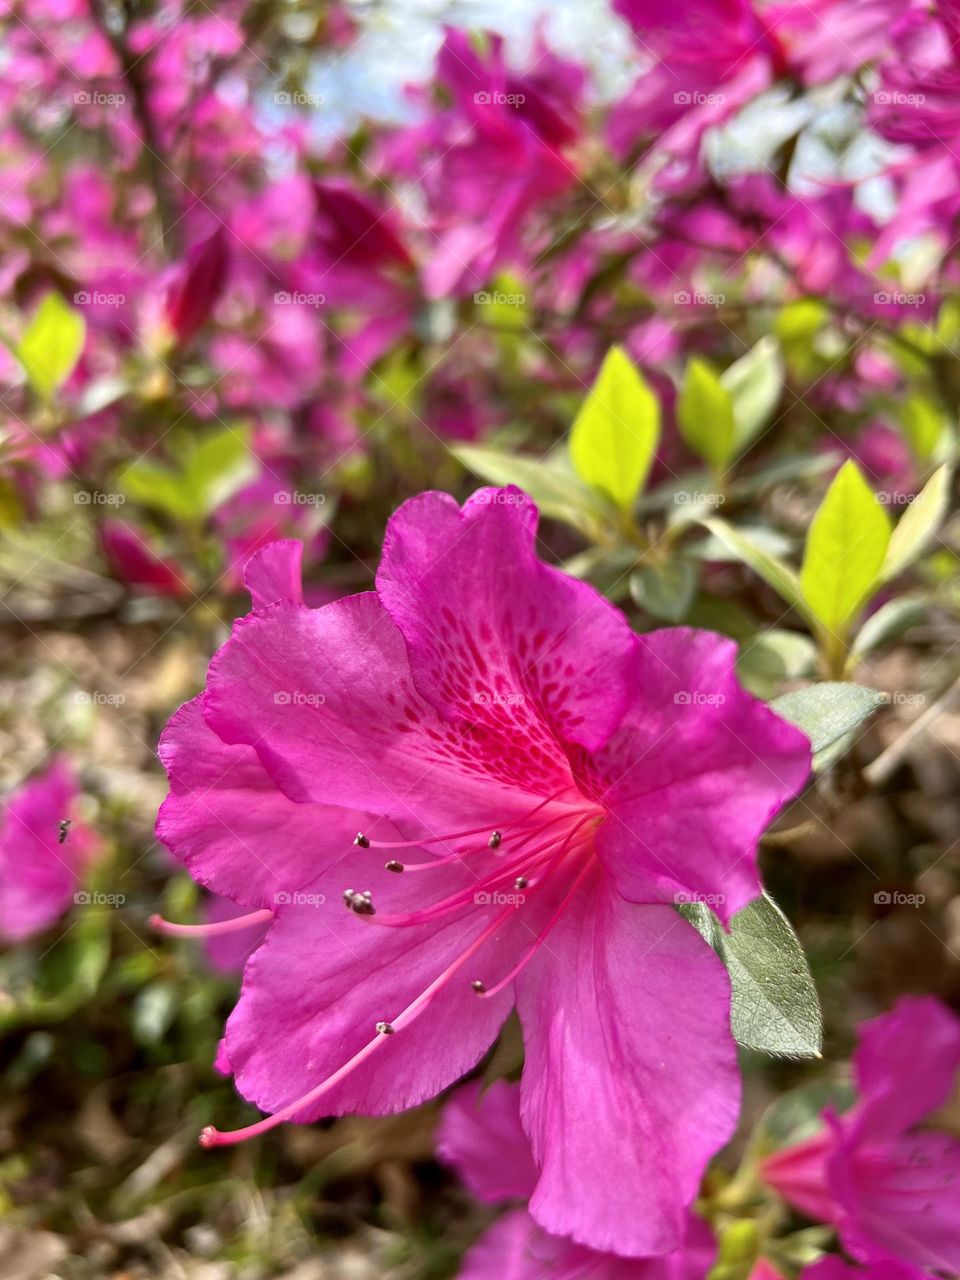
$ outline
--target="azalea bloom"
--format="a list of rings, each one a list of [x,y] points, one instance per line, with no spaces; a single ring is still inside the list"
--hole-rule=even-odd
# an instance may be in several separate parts
[[[864,1266],[850,1264],[837,1256],[829,1255],[822,1258],[816,1263],[804,1269],[800,1280],[919,1280],[923,1273],[908,1265],[892,1260],[875,1261]],[[755,1270],[751,1274],[751,1280],[762,1280]]]
[[[240,1002],[227,1024],[224,1053],[241,1093],[272,1115],[238,1133],[205,1132],[207,1146],[235,1142],[292,1119],[303,1123],[330,1114],[395,1112],[429,1099],[477,1064],[515,1004],[524,1027],[523,1122],[540,1172],[529,1207],[540,1226],[599,1250],[641,1257],[679,1249],[705,1164],[734,1131],[739,1094],[728,975],[717,955],[674,909],[675,901],[708,898],[725,921],[760,892],[756,845],[769,820],[808,778],[810,748],[804,736],[742,690],[734,674],[735,644],[714,634],[678,628],[638,636],[595,589],[541,562],[535,552],[537,508],[517,489],[479,490],[461,510],[449,496],[430,492],[406,503],[389,522],[375,590],[313,609],[292,598],[282,550],[256,560],[258,606],[214,659],[204,693],[175,716],[161,746],[172,788],[157,833],[205,886],[274,919],[266,940],[247,964]]]
[[[56,757],[44,773],[22,785],[6,798],[0,809],[0,942],[20,942],[48,928],[68,908],[97,844],[93,832],[73,817],[78,793],[71,769],[63,758]]]
[[[949,1101],[960,1071],[960,1019],[932,996],[902,998],[889,1013],[862,1024],[854,1065],[859,1100],[845,1116],[824,1112],[825,1128],[813,1138],[768,1157],[762,1166],[765,1179],[800,1211],[816,1219],[834,1224],[848,1253],[861,1262],[873,1264],[902,1263],[935,1271],[960,1272],[960,1141],[938,1128],[936,1110]]]
[[[459,1275],[460,1280],[498,1280],[506,1275],[512,1280],[592,1280],[703,1280],[717,1252],[711,1231],[702,1220],[690,1212],[685,1245],[675,1253],[657,1258],[625,1258],[609,1253],[601,1253],[544,1231],[524,1207],[515,1207],[498,1219],[468,1253]],[[480,1080],[462,1087],[445,1105],[437,1135],[437,1155],[454,1168],[475,1197],[489,1204],[505,1204],[527,1199],[534,1191],[539,1173],[520,1119],[520,1085],[499,1080],[485,1090]]]

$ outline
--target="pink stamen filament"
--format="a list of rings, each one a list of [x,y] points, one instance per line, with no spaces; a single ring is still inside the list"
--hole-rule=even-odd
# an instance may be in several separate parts
[[[562,822],[568,822],[570,817],[569,811],[556,815],[547,821],[533,827],[522,839],[506,848],[502,847],[508,837],[503,837],[503,842],[494,852],[489,845],[460,851],[421,863],[403,863],[403,872],[412,872],[423,871],[460,861],[471,854],[484,853],[502,860],[505,855],[517,853],[545,830]],[[488,827],[483,831],[489,831]]]
[[[436,843],[444,843],[481,834],[491,835],[493,828],[488,825],[472,829],[443,835],[403,841],[382,841],[369,839],[364,847],[375,849],[396,849],[423,846]],[[522,826],[537,813],[548,804],[558,799],[565,792],[561,790],[543,800],[511,826]]]
[[[588,860],[579,872],[554,913],[520,961],[493,988],[478,990],[477,994],[484,999],[493,998],[510,985],[532,960],[543,944],[546,938],[556,925],[574,898],[576,891],[587,874],[595,869],[595,864]]]
[[[468,904],[480,894],[495,891],[506,886],[520,875],[527,876],[536,869],[548,868],[560,862],[567,854],[578,832],[588,823],[596,820],[594,813],[580,817],[558,846],[553,840],[526,852],[523,856],[497,868],[493,873],[469,886],[421,911],[391,914],[378,913],[368,918],[371,924],[392,927],[400,927],[429,922]],[[534,884],[530,882],[527,887],[532,888]]]
[[[263,908],[235,918],[202,924],[181,924],[169,921],[156,914],[150,917],[148,923],[155,930],[168,936],[191,938],[203,938],[227,934],[272,920],[274,913],[271,909]]]
[[[224,1132],[210,1126],[204,1128],[199,1137],[200,1145],[206,1148],[236,1144],[267,1132],[295,1116],[316,1101],[358,1067],[391,1037],[378,1032],[376,1036],[365,1045],[342,1066],[307,1093],[275,1113],[253,1124],[237,1130]],[[503,925],[515,910],[512,906],[504,909],[465,951],[455,958],[447,968],[390,1023],[394,1033],[398,1033],[415,1020],[428,1006],[435,995],[446,986],[455,974]]]

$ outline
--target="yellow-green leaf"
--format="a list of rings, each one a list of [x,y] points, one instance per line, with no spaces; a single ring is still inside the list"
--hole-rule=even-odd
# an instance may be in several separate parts
[[[938,405],[928,397],[916,391],[905,402],[902,409],[901,420],[902,431],[913,455],[924,468],[933,459],[945,427],[944,415]]]
[[[878,581],[890,538],[890,520],[854,462],[850,460],[844,464],[833,481],[814,517],[808,534],[800,577],[800,583],[805,602],[825,629],[835,635],[842,636]]]
[[[623,510],[629,510],[644,486],[656,451],[660,432],[660,408],[657,398],[624,351],[616,345],[607,353],[596,380],[579,411],[571,432],[569,448],[573,466],[583,480],[604,492]]]
[[[732,397],[735,426],[735,453],[741,453],[768,422],[780,397],[783,380],[783,362],[776,339],[768,334],[748,352],[725,370],[721,376],[720,381]]]
[[[881,580],[889,580],[901,572],[919,556],[934,534],[946,513],[949,497],[950,473],[948,467],[942,466],[933,475],[923,489],[907,507],[891,535],[882,567]]]
[[[688,361],[684,383],[677,405],[677,417],[681,433],[688,444],[716,475],[723,472],[733,450],[735,435],[734,411],[732,397],[710,366],[694,356]]]
[[[41,399],[49,401],[70,376],[82,352],[86,331],[84,318],[66,304],[58,292],[49,292],[41,301],[14,351],[24,370],[30,386]]]

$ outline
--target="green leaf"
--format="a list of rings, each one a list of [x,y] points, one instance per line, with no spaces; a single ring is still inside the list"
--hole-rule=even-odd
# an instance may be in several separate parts
[[[223,503],[253,478],[256,472],[256,464],[250,448],[250,430],[245,426],[229,427],[200,439],[185,457],[184,475],[195,509],[201,515],[205,515]]]
[[[933,475],[918,495],[910,502],[890,536],[885,558],[882,565],[881,580],[887,581],[895,577],[906,568],[919,556],[933,536],[945,516],[949,499],[950,472],[947,466],[942,466]]]
[[[926,467],[933,459],[945,427],[944,416],[939,406],[932,400],[919,392],[915,392],[904,402],[901,413],[901,428],[913,455],[921,467]]]
[[[585,485],[568,469],[552,461],[543,461],[491,448],[465,445],[454,447],[451,451],[461,464],[485,481],[498,486],[515,485],[525,491],[538,506],[543,514],[570,524],[591,536],[602,523],[610,517],[611,511],[597,492]]]
[[[681,556],[676,556],[663,563],[643,566],[630,576],[630,592],[636,604],[657,618],[676,623],[685,617],[690,607],[697,588],[698,576],[697,566],[688,559]]]
[[[876,586],[890,539],[890,520],[854,462],[850,460],[843,465],[831,484],[813,519],[807,538],[800,579],[804,600],[818,621],[831,635],[844,635],[849,624]]]
[[[783,364],[776,338],[768,335],[760,340],[753,348],[722,373],[719,381],[732,397],[735,426],[734,452],[738,454],[746,448],[770,419],[779,400],[783,383]]]
[[[59,293],[50,291],[41,301],[14,351],[34,392],[44,401],[49,401],[66,381],[75,367],[84,346],[86,327],[84,318],[67,305]]]
[[[793,1057],[819,1057],[822,1043],[822,1025],[818,996],[803,951],[790,923],[773,900],[764,893],[731,917],[729,932],[725,932],[709,907],[701,901],[682,905],[677,909],[701,934],[723,960],[730,974],[732,989],[731,1024],[737,1043],[765,1053]]]
[[[751,568],[789,604],[795,608],[809,621],[812,615],[806,606],[798,577],[790,567],[776,557],[754,543],[735,528],[719,518],[711,518],[705,522],[705,527],[739,558]]]
[[[862,656],[881,645],[903,634],[925,616],[927,605],[922,597],[906,595],[889,600],[874,613],[870,615],[859,629],[852,647],[852,653],[856,656]]]
[[[814,771],[819,772],[830,766],[846,750],[855,731],[885,700],[883,693],[851,683],[841,682],[823,682],[782,695],[769,703],[771,709],[795,725],[810,739]]]
[[[178,519],[189,521],[202,519],[236,492],[256,474],[256,464],[249,446],[249,427],[239,426],[222,430],[191,443],[184,454],[181,469],[177,471],[146,459],[137,460],[121,474],[119,482],[126,495],[135,501],[164,512]]]
[[[772,628],[755,635],[742,644],[737,662],[738,676],[749,691],[764,699],[771,697],[786,681],[809,677],[815,670],[817,650],[812,640],[807,635],[784,629]]]
[[[572,427],[569,444],[571,460],[577,473],[583,480],[604,492],[624,511],[629,511],[645,484],[657,447],[660,431],[659,401],[621,347],[615,346],[608,351],[595,382],[581,407]]]
[[[734,447],[735,431],[733,399],[709,365],[693,356],[687,363],[684,384],[677,403],[677,419],[681,434],[697,455],[717,474],[723,474]]]

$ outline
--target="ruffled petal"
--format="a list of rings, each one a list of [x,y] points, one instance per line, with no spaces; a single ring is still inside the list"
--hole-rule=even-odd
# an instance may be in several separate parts
[[[626,904],[599,875],[582,901],[563,916],[530,966],[517,980],[518,1008],[523,1026],[526,1055],[522,1086],[522,1115],[541,1174],[529,1207],[543,1227],[596,1249],[631,1256],[662,1255],[677,1250],[684,1242],[688,1208],[694,1199],[707,1161],[730,1137],[736,1124],[740,1086],[735,1047],[729,1025],[730,982],[720,960],[695,930],[669,908]]]
[[[621,613],[590,586],[540,562],[535,549],[537,509],[518,489],[480,489],[461,509],[447,494],[427,493],[405,502],[389,523],[377,578],[377,593],[407,642],[414,681],[422,694],[448,719],[460,717],[488,726],[533,753],[557,754],[556,738],[594,750],[603,744],[619,723],[627,706],[629,661],[636,641]]]
[[[625,898],[639,902],[706,901],[725,920],[761,892],[756,851],[760,836],[783,805],[802,789],[810,770],[810,746],[805,736],[741,688],[735,674],[736,645],[710,632],[673,628],[639,636],[634,671],[637,694],[621,727],[604,750],[585,766],[610,815],[598,832],[597,848]]]
[[[203,708],[208,723],[225,742],[252,746],[272,777],[292,800],[321,802],[334,796],[339,804],[404,821],[433,836],[471,826],[473,822],[529,812],[532,796],[549,797],[572,787],[567,761],[532,752],[528,743],[507,741],[491,730],[443,721],[413,687],[404,639],[374,594],[350,597],[315,610],[280,603],[240,621],[212,664]]]
[[[251,747],[225,744],[205,723],[202,695],[181,707],[168,723],[158,750],[170,780],[170,791],[161,808],[156,825],[157,836],[200,884],[246,907],[275,907],[277,902],[302,887],[333,862],[346,856],[362,819],[357,813],[328,805],[292,802],[276,785]]]

